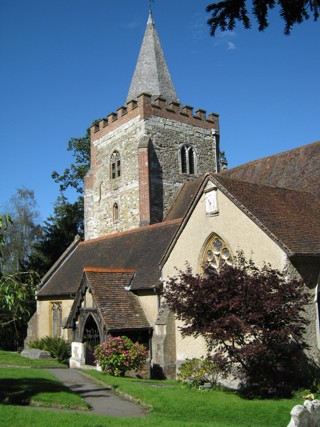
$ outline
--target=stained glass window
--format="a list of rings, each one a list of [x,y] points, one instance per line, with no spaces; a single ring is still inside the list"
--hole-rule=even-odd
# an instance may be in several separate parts
[[[203,253],[202,260],[202,267],[214,271],[218,271],[225,265],[233,265],[233,257],[229,248],[222,238],[215,234],[210,238],[210,239],[206,245]]]

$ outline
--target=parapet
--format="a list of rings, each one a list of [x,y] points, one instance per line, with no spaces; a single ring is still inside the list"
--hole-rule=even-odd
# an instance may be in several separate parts
[[[132,100],[126,103],[126,106],[122,106],[115,112],[108,114],[107,117],[101,120],[96,124],[91,127],[91,142],[99,138],[135,117],[140,116],[141,120],[152,116],[156,116],[173,120],[199,127],[207,129],[216,129],[219,133],[219,115],[215,113],[211,113],[207,115],[205,110],[199,109],[193,113],[193,107],[189,106],[184,106],[177,102],[172,102],[168,103],[165,98],[159,97],[155,98],[146,93],[141,93],[136,100]]]

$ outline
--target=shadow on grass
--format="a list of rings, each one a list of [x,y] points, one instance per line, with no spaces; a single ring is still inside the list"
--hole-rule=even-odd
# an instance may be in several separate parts
[[[57,393],[62,392],[66,393],[73,394],[68,388],[61,384],[53,380],[49,380],[41,378],[22,378],[18,379],[6,378],[2,378],[0,381],[0,404],[23,405],[29,405],[31,402],[33,397],[41,393]]]

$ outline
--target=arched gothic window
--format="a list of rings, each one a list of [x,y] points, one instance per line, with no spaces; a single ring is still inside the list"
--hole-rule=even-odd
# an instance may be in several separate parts
[[[53,336],[61,336],[62,320],[62,303],[60,302],[53,302],[52,304],[51,302],[52,318],[52,332]]]
[[[194,174],[196,173],[195,168],[196,170],[196,155],[194,150],[192,146],[190,145],[183,145],[180,149],[180,161],[181,173],[190,174]]]
[[[214,233],[207,242],[204,248],[201,265],[203,269],[207,268],[212,271],[218,271],[225,265],[233,265],[233,257],[230,249],[228,245],[224,241],[221,237]]]
[[[114,222],[119,220],[119,208],[117,203],[114,203],[113,208],[113,220]]]
[[[110,169],[111,179],[115,179],[121,176],[121,164],[120,155],[118,151],[114,151],[111,156],[110,163]]]

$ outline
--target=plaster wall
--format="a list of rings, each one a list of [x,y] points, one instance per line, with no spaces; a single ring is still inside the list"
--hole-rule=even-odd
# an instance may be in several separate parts
[[[182,336],[178,327],[183,325],[182,321],[176,321],[176,328],[177,326],[176,334],[176,359],[177,369],[186,359],[199,358],[207,354],[207,350],[205,340],[201,337],[196,338],[190,337],[182,337]]]
[[[203,249],[208,239],[212,233],[216,233],[228,244],[234,256],[239,249],[243,250],[246,257],[252,257],[258,266],[263,266],[264,262],[270,262],[274,268],[282,269],[286,266],[287,260],[286,255],[278,245],[273,241],[246,215],[237,207],[221,192],[217,189],[218,213],[210,216],[206,212],[205,194],[202,195],[184,229],[180,235],[172,251],[163,268],[162,273],[164,278],[176,275],[176,268],[184,270],[187,261],[195,272],[201,272],[200,268]],[[198,357],[206,354],[206,347],[203,339],[182,338],[178,328],[176,334],[177,338],[176,353],[178,366],[185,358]]]
[[[206,212],[205,194],[202,195],[184,229],[180,235],[170,255],[163,268],[163,278],[177,274],[175,268],[184,269],[187,260],[195,272],[199,272],[203,248],[206,242],[212,233],[216,233],[228,244],[233,255],[235,256],[238,250],[242,250],[247,258],[252,257],[258,266],[263,266],[264,262],[270,262],[273,267],[282,269],[286,266],[287,258],[282,249],[259,227],[231,201],[222,192],[217,190],[218,213],[210,216]]]
[[[54,302],[61,302],[62,306],[62,326],[67,318],[70,312],[73,303],[73,299],[58,299],[56,300],[37,300],[37,319],[38,323],[37,328],[37,334],[39,338],[50,335],[51,337],[53,328],[52,321],[52,309],[51,304]],[[62,329],[62,337],[66,339],[70,339],[69,338],[68,330]]]
[[[147,318],[151,325],[152,326],[154,326],[158,313],[158,299],[157,295],[154,293],[152,294],[140,294],[138,295],[141,306]]]

